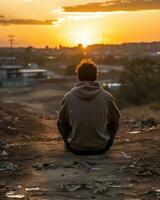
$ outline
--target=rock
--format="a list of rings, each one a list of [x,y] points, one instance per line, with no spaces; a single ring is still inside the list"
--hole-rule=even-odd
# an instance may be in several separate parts
[[[65,184],[60,186],[60,189],[64,191],[73,192],[74,192],[80,189],[92,189],[93,187],[92,186],[88,184],[89,185],[86,184],[77,183],[73,184]]]
[[[13,164],[14,163],[3,163],[5,164],[2,163],[0,167],[0,172],[7,171],[7,170],[10,171],[15,171],[18,166]]]
[[[8,144],[4,143],[6,142],[0,141],[0,151],[5,150],[6,149],[6,145]]]
[[[40,164],[35,164],[31,166],[37,170],[43,170],[52,169],[56,169],[56,168],[55,164],[51,163],[44,163]]]
[[[8,154],[4,149],[1,153],[0,151],[0,157],[4,157],[9,155]]]
[[[38,187],[27,187],[26,186],[25,191],[30,192],[35,191],[39,191],[41,189]]]
[[[121,152],[124,159],[131,159],[132,157],[124,152]]]
[[[158,189],[152,188],[152,189],[143,193],[143,195],[146,195],[151,197],[155,199],[160,199],[160,189]]]
[[[149,119],[140,120],[136,120],[132,121],[130,125],[129,126],[130,128],[139,129],[149,128],[156,127],[159,123],[156,119],[152,118],[147,118]]]
[[[139,131],[130,131],[129,134],[139,134],[141,132]]]
[[[143,168],[141,169],[135,173],[139,176],[148,176],[153,175],[153,171],[151,169]]]
[[[95,189],[94,194],[99,195],[100,195],[106,192],[107,190],[108,192],[108,187],[106,186],[99,186],[99,187]]]
[[[80,160],[78,161],[74,161],[69,164],[68,164],[63,167],[68,168],[84,168],[90,171],[90,170],[93,171],[100,171],[101,169],[102,168],[98,168],[94,166],[98,164],[96,163],[90,162],[88,161]]]
[[[16,194],[16,192],[15,191],[11,191],[7,193],[6,192],[6,197],[10,198],[11,199],[20,199],[24,200],[25,199],[25,195],[23,194]]]

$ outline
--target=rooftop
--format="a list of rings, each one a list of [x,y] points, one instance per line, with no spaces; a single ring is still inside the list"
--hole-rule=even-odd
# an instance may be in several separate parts
[[[20,69],[25,68],[23,66],[19,65],[5,65],[7,66],[3,65],[5,66],[0,66],[0,69]]]
[[[20,69],[19,72],[22,73],[32,73],[43,72],[47,72],[47,70],[43,69]]]

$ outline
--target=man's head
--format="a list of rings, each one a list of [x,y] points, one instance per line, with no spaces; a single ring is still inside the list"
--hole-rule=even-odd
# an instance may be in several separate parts
[[[97,78],[97,68],[95,64],[92,60],[88,59],[90,60],[82,60],[80,64],[78,66],[77,64],[76,72],[78,77],[80,81],[95,81]]]

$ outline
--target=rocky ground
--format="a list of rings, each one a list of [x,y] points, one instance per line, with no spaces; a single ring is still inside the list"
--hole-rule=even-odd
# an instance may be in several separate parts
[[[10,90],[6,89],[0,90],[0,186],[0,200],[11,199],[39,200],[88,199],[104,200],[108,199],[119,200],[145,200],[160,199],[160,132],[159,119],[147,116],[142,118],[134,118],[127,112],[122,112],[121,125],[114,144],[111,150],[103,155],[91,156],[77,156],[65,151],[63,147],[63,143],[58,133],[56,126],[56,118],[62,97],[67,90],[72,86],[72,81],[57,86],[56,82],[32,87]]]

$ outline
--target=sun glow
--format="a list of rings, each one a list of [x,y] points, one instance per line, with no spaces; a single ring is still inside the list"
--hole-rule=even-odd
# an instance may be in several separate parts
[[[87,35],[87,34],[83,36],[81,35],[77,35],[77,38],[75,42],[77,44],[82,44],[82,45],[85,49],[87,46],[92,44],[95,43],[95,39],[92,35],[88,36]]]
[[[97,31],[94,26],[90,26],[89,24],[85,25],[87,24],[83,25],[80,25],[76,28],[71,30],[73,31],[70,32],[71,38],[71,42],[74,44],[83,44],[81,45],[85,48],[89,45],[99,42],[98,40],[98,36],[96,35],[98,35]]]
[[[91,43],[88,38],[83,38],[81,41],[82,46],[85,48],[89,45],[91,44]]]

